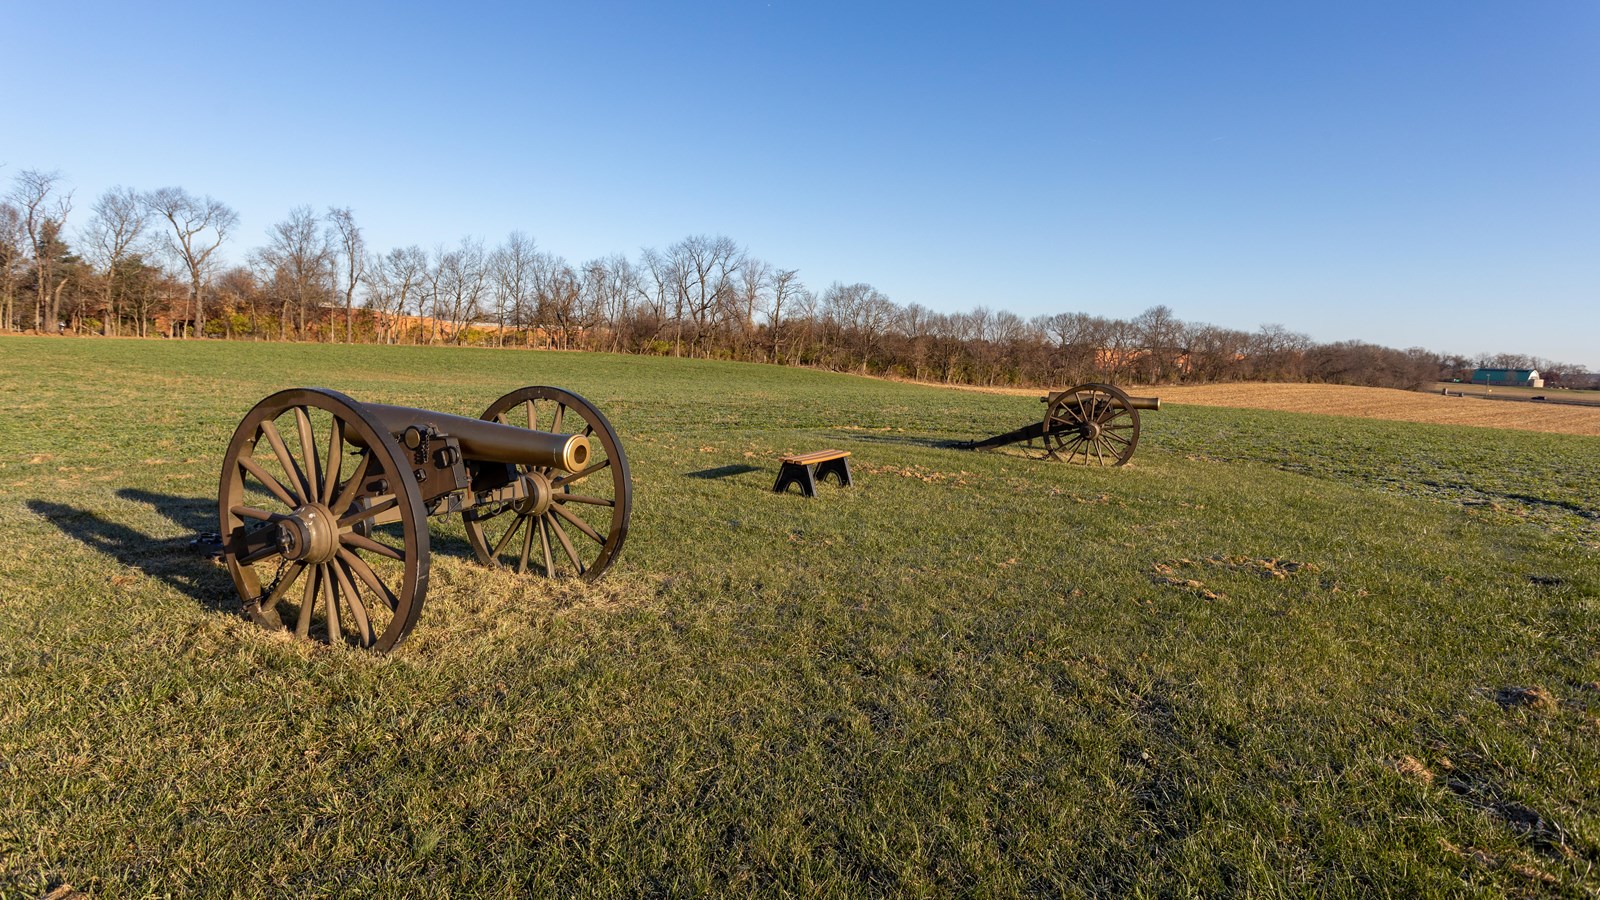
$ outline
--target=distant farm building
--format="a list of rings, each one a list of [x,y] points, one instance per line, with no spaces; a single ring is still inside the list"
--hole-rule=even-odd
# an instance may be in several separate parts
[[[1471,379],[1471,383],[1491,386],[1524,387],[1540,388],[1544,386],[1544,380],[1536,369],[1479,368],[1474,370]]]

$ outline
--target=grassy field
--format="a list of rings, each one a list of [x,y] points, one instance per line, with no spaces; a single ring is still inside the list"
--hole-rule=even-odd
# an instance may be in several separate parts
[[[940,446],[1017,427],[1041,415],[1038,401],[740,364],[506,351],[0,338],[0,897],[37,897],[63,882],[96,896],[943,895],[1596,895],[1600,875],[1600,438],[1175,405],[1145,417],[1142,446],[1128,469],[1093,470]],[[220,455],[243,413],[274,389],[313,383],[372,400],[474,415],[501,393],[524,384],[560,384],[593,399],[620,430],[635,479],[633,526],[620,564],[598,585],[546,582],[477,567],[456,521],[433,521],[433,579],[418,629],[391,655],[289,640],[245,622],[226,573],[188,546],[194,532],[213,529]],[[858,486],[810,500],[769,493],[780,452],[851,449]]]

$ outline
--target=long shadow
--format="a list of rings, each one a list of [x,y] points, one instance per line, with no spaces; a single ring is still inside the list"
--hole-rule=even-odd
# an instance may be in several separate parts
[[[684,477],[700,479],[717,479],[730,477],[750,472],[759,471],[758,467],[749,465],[740,464],[736,465],[728,465],[691,472],[684,473]]]
[[[117,496],[123,499],[148,505],[181,527],[194,532],[211,531],[217,527],[218,506],[215,497],[198,498],[161,494],[138,489],[126,488],[117,492]]]
[[[204,550],[193,545],[195,534],[187,533],[173,538],[156,538],[93,511],[41,500],[29,500],[28,508],[89,548],[107,554],[122,565],[164,582],[207,608],[232,613],[239,609],[237,596],[226,571],[210,560]],[[215,510],[214,501],[154,494],[130,490],[121,492],[121,496],[149,504],[184,528],[193,531],[215,526],[215,519],[200,510]]]
[[[856,442],[918,446],[937,449],[964,449],[967,441],[941,438],[929,438],[900,435],[874,434],[851,431],[835,433],[840,439]]]

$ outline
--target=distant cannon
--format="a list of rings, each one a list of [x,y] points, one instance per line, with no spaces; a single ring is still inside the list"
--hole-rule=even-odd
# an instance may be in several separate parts
[[[360,403],[332,389],[300,388],[273,393],[250,410],[236,430],[225,454],[219,490],[221,554],[249,616],[264,627],[285,628],[279,604],[297,602],[293,630],[300,638],[324,631],[329,640],[386,650],[402,641],[416,623],[426,594],[430,564],[428,517],[460,513],[469,544],[482,564],[557,577],[598,578],[621,553],[631,511],[631,483],[626,458],[608,419],[583,397],[554,387],[525,387],[499,398],[477,419],[412,408]]]
[[[1048,405],[1043,420],[1006,433],[978,441],[958,444],[963,449],[980,450],[1038,440],[1042,442],[1042,458],[1078,461],[1088,465],[1123,466],[1132,457],[1140,435],[1139,410],[1159,411],[1160,398],[1131,397],[1119,388],[1109,384],[1089,383],[1039,398]]]

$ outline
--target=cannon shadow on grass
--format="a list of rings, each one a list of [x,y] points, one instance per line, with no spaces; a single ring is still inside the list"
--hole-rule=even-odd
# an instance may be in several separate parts
[[[210,559],[204,548],[194,544],[199,531],[215,527],[215,500],[208,498],[190,498],[126,489],[117,493],[124,499],[148,504],[187,531],[171,538],[156,538],[98,512],[43,500],[28,500],[27,508],[91,549],[108,555],[122,565],[163,582],[209,609],[236,614],[240,606],[228,573]]]
[[[921,437],[902,435],[876,434],[853,431],[839,431],[832,434],[839,439],[860,443],[912,446],[936,449],[967,449],[968,440],[960,439]],[[981,436],[976,439],[980,440],[986,436]]]
[[[699,479],[718,479],[731,477],[751,472],[760,471],[759,467],[741,464],[727,465],[691,472],[683,473],[684,477]]]

